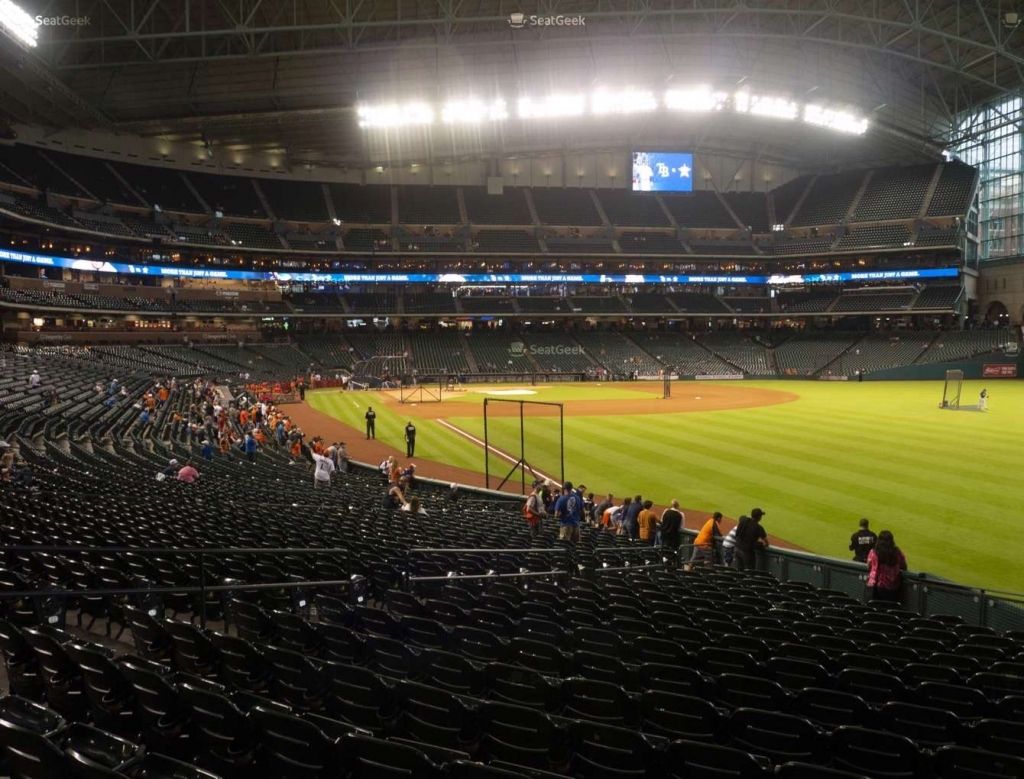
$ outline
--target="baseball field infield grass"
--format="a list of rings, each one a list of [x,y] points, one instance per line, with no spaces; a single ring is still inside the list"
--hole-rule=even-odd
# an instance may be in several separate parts
[[[730,387],[775,390],[797,394],[794,401],[753,408],[672,413],[630,413],[631,398],[651,398],[650,389],[594,384],[480,388],[490,391],[522,390],[533,394],[503,394],[498,397],[566,403],[565,438],[566,477],[597,493],[640,494],[662,505],[676,497],[685,506],[737,516],[758,505],[766,511],[764,523],[769,533],[817,553],[846,558],[849,538],[861,517],[869,517],[873,530],[891,529],[914,570],[925,570],[965,584],[1024,592],[1024,565],[1020,563],[1022,498],[1021,455],[1024,430],[1024,382],[966,382],[962,403],[974,404],[983,385],[991,394],[988,412],[940,410],[942,382],[838,382],[749,381],[729,383]],[[482,392],[468,392],[433,415],[429,403],[413,408],[378,402],[377,439],[402,449],[402,429],[411,414],[418,428],[417,457],[482,472],[483,449],[442,424],[438,417],[475,437],[483,436]],[[537,471],[558,475],[557,426],[552,418],[526,418],[526,455]],[[310,393],[310,405],[359,429],[370,394]],[[519,416],[491,417],[488,432],[491,445],[519,454]],[[622,412],[572,415],[572,401],[616,401]],[[673,391],[699,397],[705,382],[679,382]],[[503,475],[509,466],[494,458],[490,469]]]

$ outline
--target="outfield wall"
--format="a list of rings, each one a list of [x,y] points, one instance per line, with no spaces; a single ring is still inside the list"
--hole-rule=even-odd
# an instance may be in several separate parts
[[[975,379],[990,378],[983,376],[984,365],[1013,366],[1018,377],[1024,377],[1024,355],[1011,356],[1000,353],[991,353],[986,355],[979,355],[967,360],[924,364],[916,364],[866,373],[863,379],[872,381],[885,380],[944,380],[947,370],[963,370],[965,379]],[[851,381],[857,379],[850,377]]]

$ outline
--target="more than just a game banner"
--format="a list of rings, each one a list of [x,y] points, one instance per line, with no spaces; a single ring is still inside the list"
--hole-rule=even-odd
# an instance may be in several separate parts
[[[1006,363],[1002,364],[983,364],[982,378],[1017,378],[1017,365],[1014,363]]]
[[[715,381],[722,380],[741,380],[745,378],[742,374],[702,374],[694,376],[695,380],[711,380]]]

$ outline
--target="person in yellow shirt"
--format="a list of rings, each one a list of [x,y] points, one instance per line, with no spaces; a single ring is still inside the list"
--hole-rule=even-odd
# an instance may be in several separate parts
[[[658,521],[656,513],[652,510],[653,502],[649,500],[646,500],[641,511],[638,516],[639,538],[641,542],[653,545],[655,540]]]
[[[685,566],[685,570],[690,571],[695,564],[712,565],[714,561],[715,546],[721,536],[719,523],[722,518],[721,512],[715,512],[705,523],[694,540],[693,551],[689,563]]]

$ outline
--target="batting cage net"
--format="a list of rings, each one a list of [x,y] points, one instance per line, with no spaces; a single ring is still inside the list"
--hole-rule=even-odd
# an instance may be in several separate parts
[[[357,362],[353,365],[350,383],[353,389],[367,389],[396,388],[400,387],[403,377],[408,374],[408,359],[403,355],[377,355]]]

